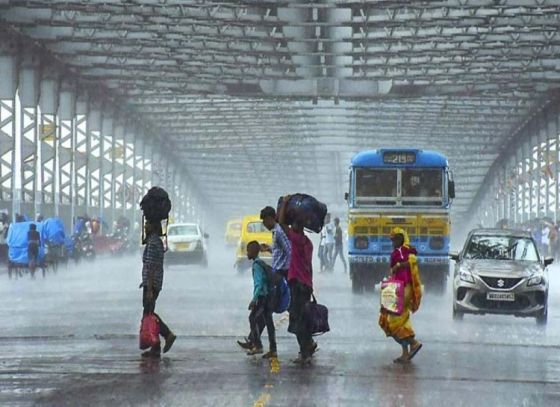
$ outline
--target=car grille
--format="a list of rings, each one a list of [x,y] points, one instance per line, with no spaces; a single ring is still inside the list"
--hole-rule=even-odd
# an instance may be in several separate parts
[[[489,287],[497,289],[510,289],[517,285],[523,278],[505,278],[485,277],[481,277],[482,279]]]
[[[528,308],[531,304],[529,300],[526,296],[517,296],[515,301],[507,302],[509,301],[491,301],[486,299],[486,294],[476,294],[472,296],[471,302],[473,305],[481,310],[492,310],[515,311],[519,311]]]

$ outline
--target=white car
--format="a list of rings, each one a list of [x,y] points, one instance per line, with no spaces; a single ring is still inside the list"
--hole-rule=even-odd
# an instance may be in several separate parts
[[[169,225],[167,230],[168,242],[168,250],[164,257],[167,264],[187,265],[188,264],[198,264],[204,267],[208,267],[206,240],[209,236],[205,233],[203,233],[199,225],[194,223],[177,223]]]

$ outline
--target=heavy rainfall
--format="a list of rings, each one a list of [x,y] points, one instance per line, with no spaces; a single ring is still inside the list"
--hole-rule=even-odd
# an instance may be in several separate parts
[[[0,406],[461,406],[560,406],[560,70],[560,0],[343,1],[0,0]]]

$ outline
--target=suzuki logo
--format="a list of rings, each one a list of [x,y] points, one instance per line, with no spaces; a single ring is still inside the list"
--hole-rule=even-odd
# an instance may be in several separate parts
[[[504,280],[500,279],[497,282],[498,287],[502,288],[505,284]]]

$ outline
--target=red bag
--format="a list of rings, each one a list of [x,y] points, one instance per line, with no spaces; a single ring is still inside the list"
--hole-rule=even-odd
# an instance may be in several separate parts
[[[147,314],[142,318],[140,330],[139,343],[139,347],[143,350],[160,344],[159,334],[160,330],[159,322],[155,314]]]

